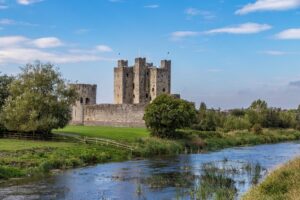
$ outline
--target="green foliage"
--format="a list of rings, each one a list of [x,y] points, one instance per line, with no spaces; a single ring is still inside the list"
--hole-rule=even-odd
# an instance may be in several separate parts
[[[226,132],[234,130],[242,130],[249,129],[251,126],[250,121],[245,118],[241,117],[237,117],[234,115],[226,117],[224,124],[224,127],[223,127]]]
[[[169,95],[164,94],[158,97],[150,104],[146,107],[145,112],[144,119],[148,128],[151,132],[151,135],[163,138],[176,138],[176,134],[175,130],[181,128],[190,127],[196,120],[196,111],[194,106],[192,103],[179,99],[177,99]]]
[[[0,139],[0,180],[17,177],[32,176],[38,175],[49,172],[54,169],[65,169],[111,161],[119,161],[127,159],[128,155],[128,152],[107,146],[104,147],[99,145],[88,145],[77,143],[55,142],[30,141],[22,140],[16,140]]]
[[[15,78],[6,75],[2,75],[1,77],[0,75],[0,115],[2,112],[2,108],[5,102],[9,95],[9,90],[8,88],[10,84],[13,80]],[[5,128],[3,124],[2,125],[2,120],[0,120],[0,133],[5,130]]]
[[[259,124],[255,124],[252,128],[253,132],[256,134],[261,134],[263,131],[262,126]]]
[[[260,125],[263,128],[282,128],[284,129],[289,128],[296,129],[300,130],[300,107],[296,110],[283,110],[279,108],[269,108],[266,102],[262,100],[255,100],[248,109],[235,109],[227,111],[223,111],[211,109],[207,109],[204,103],[202,103],[198,112],[198,119],[197,123],[192,126],[193,129],[205,131],[211,131],[222,130],[226,132],[230,131],[251,129],[254,126]]]
[[[259,185],[254,187],[244,195],[243,200],[254,200],[259,199],[266,200],[270,199],[279,200],[284,199],[288,200],[292,200],[299,199],[300,189],[299,187],[300,183],[300,158],[296,158],[296,159],[275,170],[275,171],[268,175],[266,179]]]
[[[9,90],[10,94],[3,108],[2,119],[5,126],[8,130],[22,132],[44,133],[49,134],[53,128],[63,128],[68,123],[71,118],[71,112],[70,107],[75,102],[76,96],[75,90],[67,86],[65,82],[61,77],[61,74],[54,69],[53,65],[49,64],[43,64],[38,62],[34,64],[28,64],[22,69],[22,73],[10,84]]]
[[[137,140],[137,148],[138,149],[134,150],[133,155],[139,157],[150,157],[162,155],[175,155],[179,154],[183,152],[184,146],[181,144],[175,141],[163,139],[153,137],[151,138],[146,138]]]

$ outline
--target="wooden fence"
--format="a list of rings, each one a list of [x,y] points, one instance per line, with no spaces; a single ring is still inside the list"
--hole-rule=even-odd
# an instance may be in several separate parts
[[[107,146],[111,146],[132,151],[135,149],[133,146],[112,140],[101,138],[86,137],[78,136],[70,134],[55,134],[44,136],[46,135],[40,135],[36,134],[36,135],[31,134],[17,133],[2,133],[1,135],[0,133],[0,138],[15,139],[35,140],[54,141],[74,142],[78,142],[88,144],[88,143],[93,144],[103,145]]]

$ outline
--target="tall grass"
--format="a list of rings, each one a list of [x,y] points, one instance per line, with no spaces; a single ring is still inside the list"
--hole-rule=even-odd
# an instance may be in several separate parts
[[[257,186],[253,187],[243,198],[243,200],[272,200],[295,200],[300,199],[300,170],[300,158],[298,158],[289,162],[283,166],[274,171],[270,174],[267,177],[262,183]]]

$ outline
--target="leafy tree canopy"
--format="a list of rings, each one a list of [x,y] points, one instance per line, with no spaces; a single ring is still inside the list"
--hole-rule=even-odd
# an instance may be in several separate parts
[[[191,126],[196,120],[196,116],[197,116],[194,104],[181,99],[177,99],[169,95],[163,94],[158,97],[150,104],[146,108],[144,118],[147,126],[151,132],[152,136],[155,136],[163,138],[172,138],[176,137],[175,129],[177,129]]]
[[[23,68],[21,68],[22,71],[16,79],[10,84],[9,91],[10,95],[5,103],[1,117],[4,124],[8,130],[22,132],[44,133],[46,134],[50,133],[53,128],[62,128],[68,123],[71,118],[71,106],[75,101],[76,97],[76,93],[74,89],[68,87],[61,75],[53,66],[52,64],[45,64],[38,62],[32,64],[28,64]]]

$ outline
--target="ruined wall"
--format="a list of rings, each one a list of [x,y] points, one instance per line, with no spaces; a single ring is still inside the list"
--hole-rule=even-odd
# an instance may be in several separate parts
[[[78,94],[78,98],[75,103],[76,104],[72,106],[72,124],[82,124],[84,119],[84,106],[87,105],[91,105],[96,104],[97,85],[83,84],[70,84],[70,88],[71,87],[75,88]]]
[[[84,125],[96,125],[109,126],[130,127],[145,127],[145,123],[143,120],[145,105],[141,104],[101,104],[99,105],[93,105],[85,106],[84,111]]]

